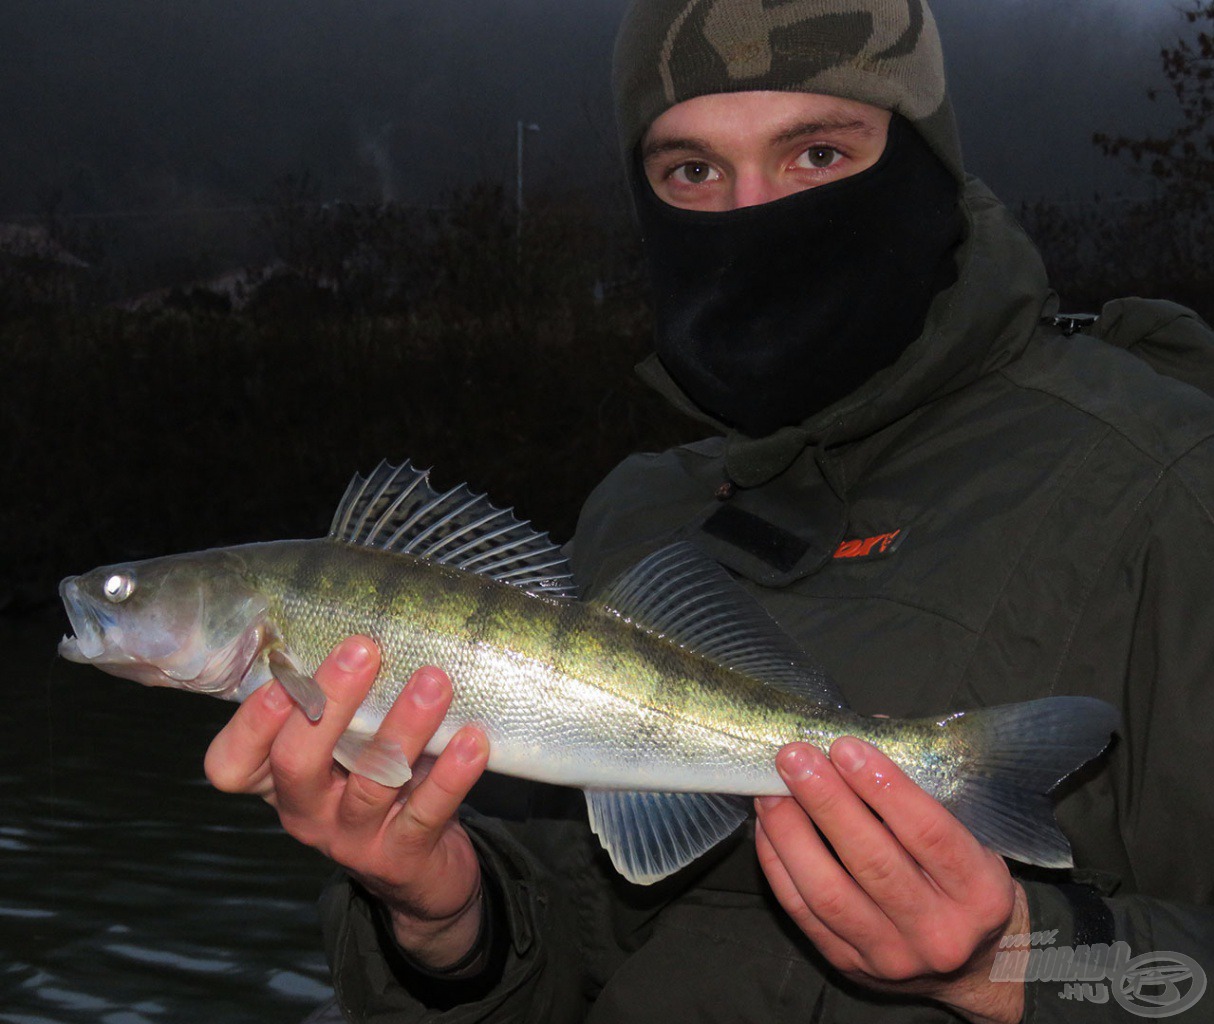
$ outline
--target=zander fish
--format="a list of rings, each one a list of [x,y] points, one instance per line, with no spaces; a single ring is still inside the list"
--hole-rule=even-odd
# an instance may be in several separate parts
[[[334,751],[341,765],[387,785],[400,786],[412,773],[400,750],[372,741],[377,727],[415,667],[436,663],[453,678],[454,702],[426,752],[436,754],[465,723],[477,723],[489,736],[491,771],[584,789],[591,823],[618,870],[632,882],[651,884],[690,862],[734,831],[745,818],[752,796],[788,793],[773,764],[781,745],[804,740],[826,749],[839,736],[854,735],[876,745],[996,852],[1045,867],[1070,866],[1070,844],[1054,822],[1050,789],[1105,748],[1118,721],[1114,708],[1094,698],[1061,697],[911,720],[868,718],[850,711],[833,683],[729,574],[687,542],[661,548],[592,600],[576,601],[567,562],[548,538],[463,486],[439,493],[407,463],[353,478],[326,538],[251,544],[105,567],[63,581],[59,589],[75,634],[59,643],[60,655],[124,678],[242,700],[273,676],[314,721],[326,702],[312,675],[333,645],[353,632],[371,635],[383,651],[379,678]]]

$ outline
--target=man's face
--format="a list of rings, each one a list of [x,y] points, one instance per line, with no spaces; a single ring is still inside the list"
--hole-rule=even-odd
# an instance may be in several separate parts
[[[770,202],[804,190],[854,175],[874,165],[885,149],[891,112],[864,103],[815,94],[756,91],[699,96],[671,107],[652,123],[641,142],[645,173],[657,197],[674,206],[694,210],[723,211]]]

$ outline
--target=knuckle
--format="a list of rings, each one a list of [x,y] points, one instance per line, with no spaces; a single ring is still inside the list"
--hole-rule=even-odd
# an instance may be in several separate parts
[[[352,774],[347,778],[344,792],[337,810],[338,821],[344,827],[349,828],[366,824],[369,817],[385,816],[394,800],[394,791],[388,791],[389,796],[386,801],[384,797],[385,788],[376,783],[370,782],[357,775]]]
[[[844,814],[857,803],[858,799],[842,780],[834,779],[819,779],[809,800],[802,803],[812,816],[826,818],[836,817]]]
[[[272,774],[277,783],[287,787],[297,784],[306,777],[310,769],[310,763],[298,750],[290,746],[278,744],[270,751],[269,762]]]
[[[223,792],[234,793],[241,791],[243,781],[239,772],[233,771],[230,765],[211,748],[207,753],[204,760],[204,774],[208,781],[214,788]]]
[[[849,902],[844,894],[836,890],[821,892],[814,898],[812,906],[813,913],[822,920],[828,922],[844,919],[848,916]]]
[[[931,973],[940,974],[950,974],[961,968],[969,960],[973,953],[973,946],[953,939],[953,941],[942,941],[934,944],[925,951],[923,959],[926,967]]]
[[[997,888],[993,888],[987,896],[979,902],[979,925],[984,932],[995,928],[1002,929],[1011,917],[1015,908],[1015,892],[1012,885],[1004,885]]]
[[[980,938],[966,920],[959,920],[952,915],[936,921],[935,926],[928,930],[921,931],[911,940],[921,964],[920,973],[949,974],[960,969],[970,960],[979,944]]]
[[[323,830],[319,828],[313,820],[305,816],[284,811],[280,809],[279,813],[280,821],[285,831],[297,841],[307,846],[317,849],[341,863],[338,857],[332,856],[330,846],[327,842]]]
[[[384,803],[382,796],[383,787],[376,783],[372,782],[357,774],[350,774],[346,781],[345,797],[354,808],[379,809]]]
[[[449,819],[446,815],[438,815],[429,806],[424,806],[422,801],[408,800],[405,805],[401,815],[405,826],[405,831],[402,837],[406,842],[416,842],[420,844],[428,844],[433,836]]]
[[[949,867],[954,867],[958,858],[953,840],[956,836],[955,821],[951,816],[941,814],[925,816],[918,824],[914,841],[917,848],[927,855]]]
[[[865,979],[874,976],[870,965],[862,956],[852,951],[836,953],[828,957],[833,966],[847,977]]]
[[[865,886],[888,888],[890,883],[896,879],[902,864],[897,854],[887,849],[873,851],[860,862],[853,873],[855,877],[863,878]]]
[[[887,951],[872,959],[867,969],[867,973],[886,981],[898,983],[912,980],[924,974],[924,966],[919,957],[902,948]]]

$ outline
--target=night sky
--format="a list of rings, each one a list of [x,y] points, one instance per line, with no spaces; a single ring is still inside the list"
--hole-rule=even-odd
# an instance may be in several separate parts
[[[33,213],[49,191],[63,189],[67,211],[81,213],[217,206],[255,201],[282,174],[306,172],[335,198],[433,202],[445,187],[483,179],[511,181],[514,173],[514,123],[521,117],[542,127],[529,141],[529,182],[534,187],[607,187],[617,172],[608,87],[609,52],[624,0],[7,0],[0,8],[0,218]],[[1094,191],[1141,192],[1145,185],[1102,156],[1089,140],[1096,130],[1140,130],[1172,113],[1166,103],[1150,104],[1145,90],[1162,82],[1157,52],[1185,29],[1174,0],[935,0],[969,167],[1005,198],[1086,199]]]

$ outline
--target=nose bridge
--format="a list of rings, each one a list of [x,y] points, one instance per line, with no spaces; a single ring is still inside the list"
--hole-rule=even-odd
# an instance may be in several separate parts
[[[780,197],[776,182],[772,180],[762,167],[755,165],[740,166],[736,171],[732,196],[732,209],[761,205]]]

